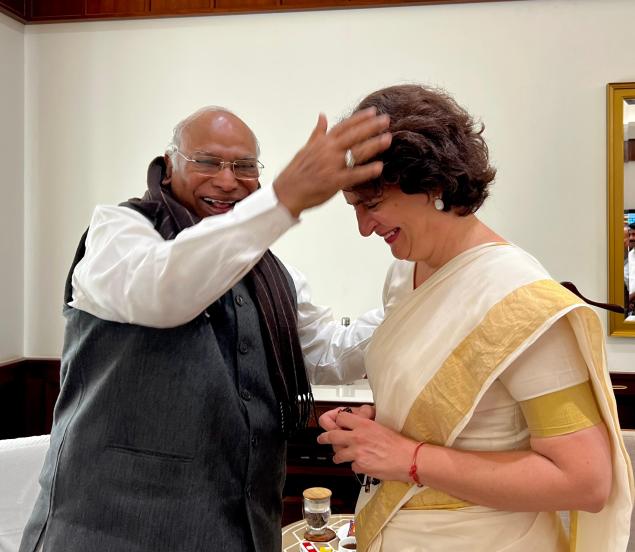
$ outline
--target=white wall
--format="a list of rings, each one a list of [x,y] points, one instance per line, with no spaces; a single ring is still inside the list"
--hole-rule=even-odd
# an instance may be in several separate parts
[[[310,12],[28,26],[26,33],[27,143],[26,356],[59,355],[62,335],[61,303],[63,282],[79,236],[88,223],[94,203],[113,203],[143,192],[145,169],[150,158],[162,152],[175,122],[203,104],[226,105],[243,117],[259,136],[269,182],[307,137],[321,109],[334,121],[365,94],[384,85],[412,81],[443,85],[483,121],[499,177],[481,217],[508,238],[535,254],[557,279],[574,281],[588,297],[607,298],[606,258],[605,83],[635,80],[631,38],[635,4],[630,0],[536,0],[472,4]],[[276,244],[274,250],[309,276],[316,300],[333,305],[337,315],[354,315],[377,304],[390,254],[381,240],[358,237],[351,209],[339,197],[303,217],[303,222]],[[610,339],[611,370],[635,370],[635,340]]]
[[[23,350],[23,313],[24,273],[23,265],[24,233],[24,47],[24,26],[16,21],[0,13],[0,101],[0,165],[2,169],[0,180],[0,310],[0,361],[21,357]]]

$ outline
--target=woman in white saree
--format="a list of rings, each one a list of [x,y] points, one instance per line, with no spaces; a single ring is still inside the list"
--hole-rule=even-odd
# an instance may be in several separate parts
[[[392,146],[380,157],[385,169],[380,179],[344,192],[348,203],[354,206],[361,235],[377,234],[384,239],[397,259],[387,277],[384,294],[386,319],[375,333],[365,360],[376,407],[362,406],[351,413],[335,410],[322,415],[319,422],[327,431],[318,438],[321,443],[334,445],[334,462],[351,462],[354,471],[382,480],[368,492],[361,491],[356,514],[359,552],[390,552],[601,552],[625,551],[628,540],[633,491],[632,472],[622,441],[606,365],[602,328],[594,311],[555,281],[535,259],[488,228],[473,215],[485,199],[494,176],[480,126],[447,93],[413,84],[382,89],[363,100],[358,109],[374,106],[391,117]],[[571,534],[566,535],[556,511],[571,510]]]

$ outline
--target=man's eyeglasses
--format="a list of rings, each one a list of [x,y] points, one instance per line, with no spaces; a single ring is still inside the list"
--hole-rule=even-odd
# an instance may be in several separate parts
[[[227,161],[219,157],[196,153],[190,158],[174,147],[171,151],[175,152],[187,161],[191,163],[196,171],[202,173],[213,176],[221,172],[226,166],[230,167],[234,175],[238,179],[252,180],[258,178],[264,166],[261,162],[256,159],[240,159],[233,161]]]

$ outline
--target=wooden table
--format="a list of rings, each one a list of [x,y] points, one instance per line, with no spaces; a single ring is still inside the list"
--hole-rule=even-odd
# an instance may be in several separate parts
[[[305,540],[304,535],[306,528],[306,522],[303,520],[299,520],[282,528],[282,552],[299,552],[300,548],[299,543]],[[337,533],[338,529],[353,519],[353,515],[336,514],[331,516],[329,523],[329,527]],[[335,539],[327,543],[312,542],[318,550],[323,546],[328,545],[335,550],[337,550],[338,542],[337,536]]]

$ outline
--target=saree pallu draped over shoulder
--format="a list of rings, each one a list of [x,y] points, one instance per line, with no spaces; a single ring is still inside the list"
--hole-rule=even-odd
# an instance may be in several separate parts
[[[507,552],[545,550],[539,543],[551,540],[553,551],[598,552],[624,551],[628,542],[633,491],[633,480],[630,462],[623,443],[606,363],[602,327],[594,311],[552,279],[534,258],[512,244],[485,244],[469,250],[451,260],[418,288],[403,296],[387,310],[386,319],[375,333],[367,355],[367,369],[376,407],[376,421],[412,439],[450,447],[470,420],[479,401],[490,386],[512,362],[560,318],[567,316],[589,371],[589,377],[598,406],[611,440],[613,471],[613,486],[607,505],[600,513],[573,512],[569,544],[556,534],[562,528],[556,513],[525,513],[503,512],[473,505],[434,489],[393,481],[385,481],[375,488],[368,499],[360,498],[356,515],[359,552],[423,551],[443,549],[434,546],[435,534],[427,529],[429,521],[439,520],[461,534],[466,550],[473,552],[492,552],[492,532],[497,530],[487,522],[500,514],[501,536],[516,516],[531,516],[532,523],[516,536],[509,534],[495,540],[495,550]],[[407,517],[411,535],[406,543],[419,542],[422,546],[381,542],[389,522],[395,530],[400,524]],[[411,516],[419,516],[420,523],[412,520]]]

